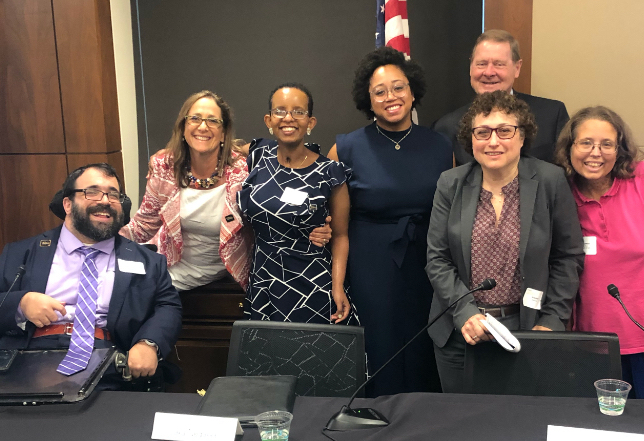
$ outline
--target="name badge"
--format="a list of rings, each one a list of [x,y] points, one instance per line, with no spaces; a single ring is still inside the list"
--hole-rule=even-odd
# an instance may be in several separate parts
[[[118,269],[122,272],[136,274],[145,275],[146,273],[145,268],[143,262],[135,261],[124,260],[119,258],[118,261]]]
[[[527,288],[525,293],[523,297],[523,305],[529,308],[539,310],[541,309],[541,301],[543,294],[543,292],[531,288]]]
[[[225,216],[225,220],[228,222],[232,222],[234,220],[234,216],[232,214],[228,214],[230,215]]]
[[[307,193],[302,191],[287,187],[284,191],[280,199],[281,202],[287,203],[291,205],[296,205],[298,206],[303,204],[306,199],[308,195]]]
[[[583,247],[584,253],[587,255],[596,255],[597,253],[597,237],[595,236],[584,236],[583,239],[584,246]]]

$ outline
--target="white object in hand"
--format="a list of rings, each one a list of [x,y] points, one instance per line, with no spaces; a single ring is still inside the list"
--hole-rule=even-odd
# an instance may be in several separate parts
[[[511,333],[506,326],[505,326],[488,313],[486,316],[486,320],[479,320],[482,324],[492,335],[501,346],[508,351],[518,353],[521,349],[520,342]]]

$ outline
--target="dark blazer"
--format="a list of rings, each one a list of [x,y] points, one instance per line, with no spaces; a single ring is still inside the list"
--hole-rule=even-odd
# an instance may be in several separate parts
[[[514,91],[515,96],[526,102],[535,116],[538,128],[536,137],[528,154],[539,159],[552,163],[554,150],[558,136],[563,127],[569,119],[565,105],[559,101],[543,98],[521,93]],[[456,165],[462,165],[474,159],[457,140],[458,129],[460,121],[469,108],[470,103],[442,117],[433,124],[432,128],[448,137],[452,144]]]
[[[166,357],[177,340],[181,329],[181,304],[179,296],[172,284],[167,269],[165,257],[155,253],[117,234],[115,238],[115,252],[116,262],[114,286],[107,317],[107,328],[111,334],[114,342],[120,350],[127,351],[141,339],[148,339],[157,343],[162,356]],[[0,256],[0,302],[14,279],[19,266],[25,262],[26,271],[24,275],[8,295],[0,308],[0,348],[26,348],[35,329],[28,321],[27,332],[23,332],[16,324],[15,315],[22,297],[29,291],[44,293],[62,227],[59,227],[23,241],[7,244]],[[146,274],[142,275],[123,272],[119,270],[118,259],[143,262]]]
[[[582,233],[577,217],[575,202],[562,169],[534,158],[522,157],[519,163],[520,223],[520,253],[521,291],[522,297],[528,287],[544,292],[540,310],[528,308],[520,302],[520,329],[529,329],[538,324],[554,330],[563,331],[571,314],[573,302],[579,286],[579,277],[584,261]],[[471,238],[482,182],[482,169],[478,163],[472,162],[443,173],[439,179],[434,199],[428,235],[428,263],[426,269],[434,290],[429,319],[434,318],[453,301],[467,292],[471,274]],[[436,346],[443,347],[454,328],[459,332],[468,319],[479,312],[473,295],[468,295],[445,314],[428,331]]]

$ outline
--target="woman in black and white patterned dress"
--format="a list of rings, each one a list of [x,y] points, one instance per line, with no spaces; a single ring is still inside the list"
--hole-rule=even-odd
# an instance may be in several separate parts
[[[277,138],[277,143],[256,141],[251,144],[248,158],[249,174],[238,195],[240,209],[253,228],[256,241],[247,295],[249,302],[250,319],[318,323],[337,323],[347,320],[351,309],[343,287],[349,245],[348,236],[349,198],[346,183],[350,169],[317,153],[312,146],[305,146],[304,137],[315,127],[316,119],[312,116],[313,102],[311,94],[302,84],[288,83],[278,87],[270,94],[270,109],[264,120],[270,133]],[[309,235],[314,228],[324,225],[328,214],[332,215],[332,237],[330,246],[317,247],[309,239]]]

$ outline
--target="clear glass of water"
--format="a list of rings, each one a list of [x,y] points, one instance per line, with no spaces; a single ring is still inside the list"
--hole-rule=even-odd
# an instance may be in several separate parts
[[[615,379],[604,379],[598,380],[594,383],[596,389],[600,410],[603,414],[611,416],[617,416],[623,413],[627,398],[632,386],[628,383],[624,381]]]
[[[269,411],[256,416],[255,419],[260,435],[262,441],[287,441],[289,435],[291,422],[293,416],[291,413],[284,411]]]

